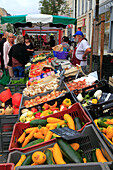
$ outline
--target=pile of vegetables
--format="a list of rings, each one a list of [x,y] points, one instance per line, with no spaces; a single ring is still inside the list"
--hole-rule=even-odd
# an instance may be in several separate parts
[[[82,81],[78,81],[76,82],[73,80],[67,83],[66,84],[70,91],[77,89],[80,89],[90,86],[86,84],[86,80],[85,79]]]
[[[91,95],[90,97],[90,92],[87,93],[89,94],[86,94],[83,98],[82,93],[79,93],[77,96],[78,101],[81,102],[84,107],[89,105],[92,104],[97,104],[102,94],[102,90],[97,90],[92,97]]]
[[[72,143],[70,144],[66,141],[60,138],[57,138],[57,143],[54,144],[53,147],[47,149],[43,151],[36,151],[30,155],[26,156],[27,155],[22,154],[18,162],[15,166],[15,169],[18,166],[23,166],[30,165],[32,166],[37,165],[41,165],[45,164],[49,165],[60,164],[77,163],[81,163],[96,162],[108,162],[102,153],[101,149],[97,148],[94,149],[91,153],[91,159],[89,160],[85,155],[83,151],[83,150],[80,149],[80,147],[79,143]]]
[[[30,79],[27,77],[25,78],[21,78],[18,80],[12,80],[11,79],[10,84],[26,84],[26,82]]]
[[[64,92],[65,93],[67,92],[65,90],[59,91],[54,91],[56,90],[52,91],[53,92],[49,93],[45,96],[37,96],[37,97],[33,99],[27,100],[24,101],[24,105],[27,109],[28,108],[32,106],[39,105],[37,104],[43,103],[56,98],[57,97],[62,94],[62,96]]]
[[[113,146],[113,115],[110,116],[107,116],[101,117],[97,119],[94,120],[95,123],[99,130],[100,130],[110,143],[112,143]]]
[[[46,59],[46,55],[43,53],[39,55],[35,55],[33,56],[34,60],[33,58],[32,62],[37,62],[35,61]]]
[[[31,96],[29,97],[34,96],[38,94],[53,90],[58,88],[59,86],[59,80],[56,78],[47,83],[42,83],[34,85],[36,84],[34,84],[31,86],[27,86],[23,91],[23,95],[26,96]]]
[[[65,114],[63,117],[63,120],[57,118],[51,117],[46,118],[48,119],[35,119],[31,121],[30,122],[30,127],[26,129],[24,129],[24,131],[19,138],[18,141],[19,146],[23,147],[21,148],[26,148],[37,144],[40,143],[47,141],[51,140],[49,139],[53,139],[59,136],[55,134],[51,131],[50,130],[58,128],[68,127],[73,130],[80,130],[84,124],[84,122],[82,123],[79,117],[75,117],[74,120],[69,114]],[[34,137],[34,141],[33,139]]]
[[[40,120],[40,118],[48,116],[55,113],[69,109],[72,105],[72,103],[70,99],[66,98],[62,103],[59,108],[57,105],[58,105],[56,100],[55,104],[51,105],[50,105],[46,103],[42,106],[42,110],[39,111],[35,108],[31,108],[31,110],[26,109],[22,109],[22,115],[21,115],[19,120],[23,123],[28,122],[35,118],[39,118]]]
[[[39,69],[40,65],[41,66],[47,65],[47,61],[42,61],[44,62],[39,62],[35,64],[31,64],[31,70],[35,69]]]
[[[16,93],[12,95],[10,89],[8,89],[6,90],[1,93],[0,94],[1,107],[0,110],[0,115],[14,115],[12,114],[16,115],[14,114],[19,114],[19,108],[21,100],[22,94],[18,93]],[[10,99],[12,99],[12,107],[11,104],[6,105],[5,102],[9,100]]]

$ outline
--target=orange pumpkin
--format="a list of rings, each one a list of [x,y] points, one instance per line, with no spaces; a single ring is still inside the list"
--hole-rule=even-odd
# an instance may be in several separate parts
[[[35,152],[34,152],[32,156],[32,159],[34,163],[39,164],[43,164],[46,160],[46,156],[43,152],[39,151]]]

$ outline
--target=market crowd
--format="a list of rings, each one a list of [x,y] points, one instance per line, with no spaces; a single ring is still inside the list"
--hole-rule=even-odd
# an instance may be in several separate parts
[[[24,77],[25,63],[26,65],[29,61],[31,55],[32,56],[34,51],[33,46],[28,35],[27,35],[24,37],[21,35],[16,36],[12,33],[5,32],[4,31],[3,36],[0,42],[0,52],[1,64],[1,68],[4,72],[4,70],[8,70],[9,72],[10,77]]]
[[[22,35],[15,36],[14,34],[6,32],[5,33],[4,31],[3,36],[0,42],[0,50],[1,66],[2,70],[8,70],[9,72],[10,77],[24,77],[24,74],[25,66],[29,61],[31,56],[33,56],[34,52],[33,41],[31,41],[31,39],[27,34],[23,37]],[[77,45],[73,48],[71,48],[71,44],[68,37],[64,36],[62,39],[62,43],[61,44],[63,47],[63,51],[68,53],[71,61],[74,66],[77,64],[81,65],[82,68],[85,73],[86,73],[87,59],[88,54],[91,52],[91,49],[89,45],[88,44],[87,39],[86,39],[81,31],[77,31],[73,36],[74,37],[74,41],[76,44]],[[46,42],[43,42],[45,45],[49,45],[51,48],[55,46],[55,42],[54,37],[53,35],[50,35],[50,41]],[[41,43],[42,43],[43,39],[40,35]]]

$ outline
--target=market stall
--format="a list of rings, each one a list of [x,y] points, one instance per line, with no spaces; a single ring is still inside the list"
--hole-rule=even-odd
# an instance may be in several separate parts
[[[49,169],[70,169],[75,170],[79,169],[82,170],[86,169],[88,170],[92,169],[103,170],[112,170],[113,162],[113,108],[112,104],[113,100],[113,87],[108,84],[106,80],[100,81],[97,78],[94,73],[87,75],[85,75],[79,65],[73,66],[68,60],[58,59],[51,53],[41,53],[40,55],[35,55],[30,63],[27,63],[26,67],[30,67],[29,72],[26,78],[10,79],[10,82],[5,87],[2,93],[0,93],[1,108],[0,117],[0,153],[1,163],[7,162],[7,164],[0,164],[0,168],[3,168],[7,166],[15,170]],[[6,152],[5,159],[3,157]],[[22,21],[26,23],[26,20]]]

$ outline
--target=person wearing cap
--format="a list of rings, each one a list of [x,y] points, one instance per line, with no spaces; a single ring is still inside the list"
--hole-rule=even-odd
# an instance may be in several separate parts
[[[81,31],[77,31],[73,36],[74,36],[75,41],[77,44],[77,45],[74,50],[73,54],[73,58],[72,59],[73,65],[77,66],[75,65],[77,64],[81,65],[83,71],[86,72],[87,61],[87,57],[88,55],[91,51],[91,49],[89,45],[88,46],[88,42],[84,39],[84,36],[82,32]]]

